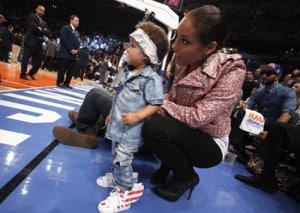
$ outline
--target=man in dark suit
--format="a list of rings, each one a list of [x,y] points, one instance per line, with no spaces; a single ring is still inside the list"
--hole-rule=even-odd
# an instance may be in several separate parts
[[[12,44],[14,37],[13,31],[14,29],[13,25],[9,24],[7,27],[3,27],[2,32],[0,36],[1,39],[0,44],[0,61],[8,62],[9,54],[9,50],[10,52],[12,48]]]
[[[74,72],[75,70],[76,63],[78,59],[78,52],[80,45],[79,36],[79,32],[75,29],[78,27],[79,23],[79,17],[75,15],[71,15],[69,19],[69,24],[67,25],[62,26],[60,32],[60,47],[58,55],[59,59],[57,78],[57,86],[62,87],[64,87],[72,89],[70,85],[71,80]],[[65,76],[65,72],[66,74],[66,79]]]
[[[4,24],[6,21],[5,17],[1,14],[0,15],[0,34],[1,32],[1,31],[4,26]]]
[[[44,6],[40,5],[35,8],[35,13],[29,15],[27,21],[27,31],[25,36],[24,45],[23,55],[21,63],[21,71],[20,78],[25,79],[23,80],[28,80],[28,79],[27,75],[30,76],[32,80],[36,80],[34,76],[38,71],[42,63],[43,57],[43,53],[42,42],[43,36],[48,34],[47,24],[46,23],[41,17],[45,14],[45,10]],[[28,62],[31,57],[32,59],[32,67],[29,72],[28,75],[27,72],[27,68]]]

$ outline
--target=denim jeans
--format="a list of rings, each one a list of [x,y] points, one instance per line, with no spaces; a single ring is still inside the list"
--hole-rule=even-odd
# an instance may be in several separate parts
[[[97,133],[104,124],[103,124],[106,117],[109,113],[110,110],[112,106],[112,96],[109,92],[104,89],[99,87],[94,87],[96,88],[91,89],[86,95],[82,105],[81,105],[78,116],[77,123],[78,128],[82,130],[89,129]]]
[[[137,182],[137,173],[133,172],[132,165],[132,161],[134,157],[134,153],[135,153],[139,150],[140,144],[134,143],[119,143],[113,142],[112,145],[112,154],[114,155],[113,164],[113,174],[115,179],[115,183],[121,188],[125,190],[129,190],[132,188],[133,184]]]

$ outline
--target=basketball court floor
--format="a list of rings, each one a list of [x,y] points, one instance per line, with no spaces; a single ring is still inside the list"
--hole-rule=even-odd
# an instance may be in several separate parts
[[[102,138],[98,139],[99,143],[97,148],[93,150],[63,145],[57,142],[52,135],[52,128],[57,125],[61,125],[74,128],[67,116],[69,110],[78,110],[86,93],[93,87],[100,87],[98,83],[86,81],[82,82],[72,81],[74,89],[63,89],[55,87],[55,73],[40,71],[37,77],[38,81],[29,81],[19,80],[19,65],[13,64],[0,63],[1,84],[0,103],[0,213],[9,213],[97,213],[97,203],[106,198],[111,189],[99,188],[96,184],[97,177],[110,171],[112,159],[109,143]],[[187,212],[194,213],[223,212],[237,213],[242,212],[246,213],[259,212],[282,213],[300,213],[300,205],[282,192],[272,195],[245,185],[234,179],[235,174],[249,175],[242,164],[236,162],[232,165],[227,162],[223,162],[214,168],[196,170],[200,177],[200,183],[194,190],[190,200],[185,199],[186,194],[174,203],[166,201],[156,196],[152,191],[153,186],[149,180],[152,174],[159,167],[159,162],[154,156],[137,156],[133,164],[135,170],[139,172],[139,177],[145,186],[144,194],[138,202],[133,204],[127,212],[141,212],[145,213],[162,212]]]

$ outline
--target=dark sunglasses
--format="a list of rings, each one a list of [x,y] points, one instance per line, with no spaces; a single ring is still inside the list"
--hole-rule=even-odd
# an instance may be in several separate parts
[[[277,73],[271,72],[262,71],[261,74],[262,75],[266,75],[268,77],[272,75],[275,75]]]

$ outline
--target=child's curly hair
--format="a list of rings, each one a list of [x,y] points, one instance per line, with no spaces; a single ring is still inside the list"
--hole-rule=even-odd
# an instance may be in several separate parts
[[[137,29],[139,28],[143,30],[150,38],[153,41],[157,48],[157,56],[160,61],[162,60],[168,51],[169,49],[169,43],[166,32],[165,33],[164,29],[157,25],[152,22],[140,22],[134,27]]]

